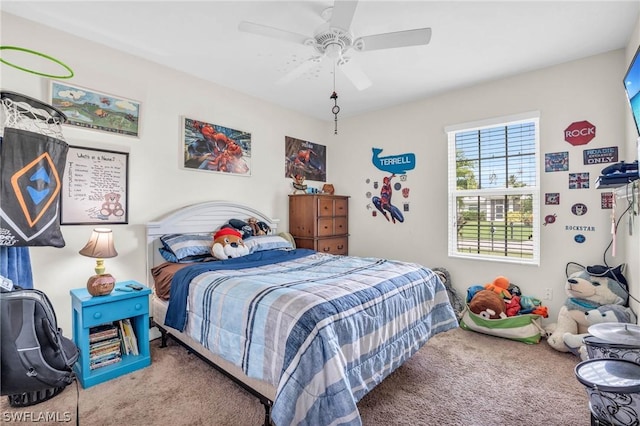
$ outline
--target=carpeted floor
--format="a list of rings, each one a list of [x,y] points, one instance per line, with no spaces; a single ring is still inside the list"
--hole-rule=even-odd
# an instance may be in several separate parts
[[[584,387],[575,379],[574,368],[579,361],[575,356],[555,351],[544,341],[536,345],[530,345],[458,329],[435,336],[414,356],[358,403],[364,426],[411,425],[461,425],[468,426],[525,425],[589,425],[588,399]],[[63,422],[76,423],[76,403],[79,403],[80,425],[94,426],[111,425],[141,426],[156,425],[258,426],[263,422],[264,410],[259,401],[172,340],[167,348],[161,348],[159,339],[151,342],[152,363],[149,367],[87,389],[71,385],[53,399],[30,407],[12,409],[4,396],[0,405],[2,423],[51,425]]]

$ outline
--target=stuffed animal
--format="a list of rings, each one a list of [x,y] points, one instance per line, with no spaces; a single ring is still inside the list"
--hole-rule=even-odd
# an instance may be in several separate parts
[[[304,182],[305,180],[305,176],[303,175],[292,175],[293,182],[292,183],[294,190],[291,194],[306,194],[307,186]]]
[[[240,232],[242,238],[245,239],[250,237],[254,235],[253,230],[249,223],[243,220],[239,219],[231,218],[233,219],[229,219],[227,223],[221,226],[221,228],[231,228]]]
[[[502,297],[511,298],[511,295],[508,290],[510,284],[508,279],[503,276],[498,276],[493,282],[485,285],[484,288],[495,292]]]
[[[467,290],[466,303],[469,304],[477,292],[484,290],[484,287],[480,285],[472,285],[474,286],[470,286]]]
[[[506,310],[505,311],[507,316],[512,317],[510,316],[515,316],[520,312],[521,308],[520,300],[521,298],[520,296],[514,295],[511,299],[505,302],[505,303]]]
[[[266,235],[266,232],[260,227],[256,218],[252,217],[247,219],[247,224],[251,227],[254,236],[265,235]]]
[[[469,309],[476,314],[489,319],[498,319],[507,317],[505,310],[506,310],[505,303],[502,297],[493,291],[484,289],[479,291],[474,295],[469,304]]]
[[[601,323],[628,323],[635,324],[637,319],[631,308],[613,304],[611,305],[604,305],[584,313],[586,322],[590,325]],[[589,333],[577,334],[565,333],[563,337],[564,343],[571,352],[580,357],[583,361],[588,358],[586,348],[584,344],[584,338],[590,335]]]
[[[238,231],[229,227],[227,228],[222,228],[215,233],[211,250],[212,255],[216,258],[220,260],[239,257],[249,254],[249,248],[245,246],[242,240],[242,234]]]
[[[577,334],[586,333],[589,324],[584,313],[604,305],[615,304],[624,305],[628,295],[617,280],[608,276],[595,276],[590,274],[586,268],[570,275],[565,284],[565,291],[568,297],[564,304],[559,311],[557,323],[549,325],[547,329],[548,336],[547,341],[551,347],[561,352],[570,352],[564,342],[564,333]]]

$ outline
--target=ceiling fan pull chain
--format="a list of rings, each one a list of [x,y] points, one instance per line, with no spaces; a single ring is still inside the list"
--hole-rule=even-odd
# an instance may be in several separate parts
[[[334,119],[335,125],[334,130],[334,134],[337,135],[337,116],[340,111],[340,107],[337,104],[337,100],[338,96],[335,90],[329,98],[334,100],[334,105],[332,108],[332,112],[334,115]]]

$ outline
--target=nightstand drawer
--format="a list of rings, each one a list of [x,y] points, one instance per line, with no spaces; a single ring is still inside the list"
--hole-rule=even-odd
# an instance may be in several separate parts
[[[85,327],[91,327],[105,323],[125,318],[148,314],[149,310],[148,295],[124,300],[118,300],[98,305],[85,307],[82,311],[82,319]]]

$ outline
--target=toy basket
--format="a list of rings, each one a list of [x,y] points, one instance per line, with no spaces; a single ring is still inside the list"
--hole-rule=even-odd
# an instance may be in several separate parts
[[[460,320],[460,327],[466,330],[470,330],[485,334],[514,340],[529,344],[534,344],[538,343],[545,332],[540,323],[541,319],[541,315],[531,314],[524,314],[502,319],[489,319],[476,314],[470,310],[467,303]]]

